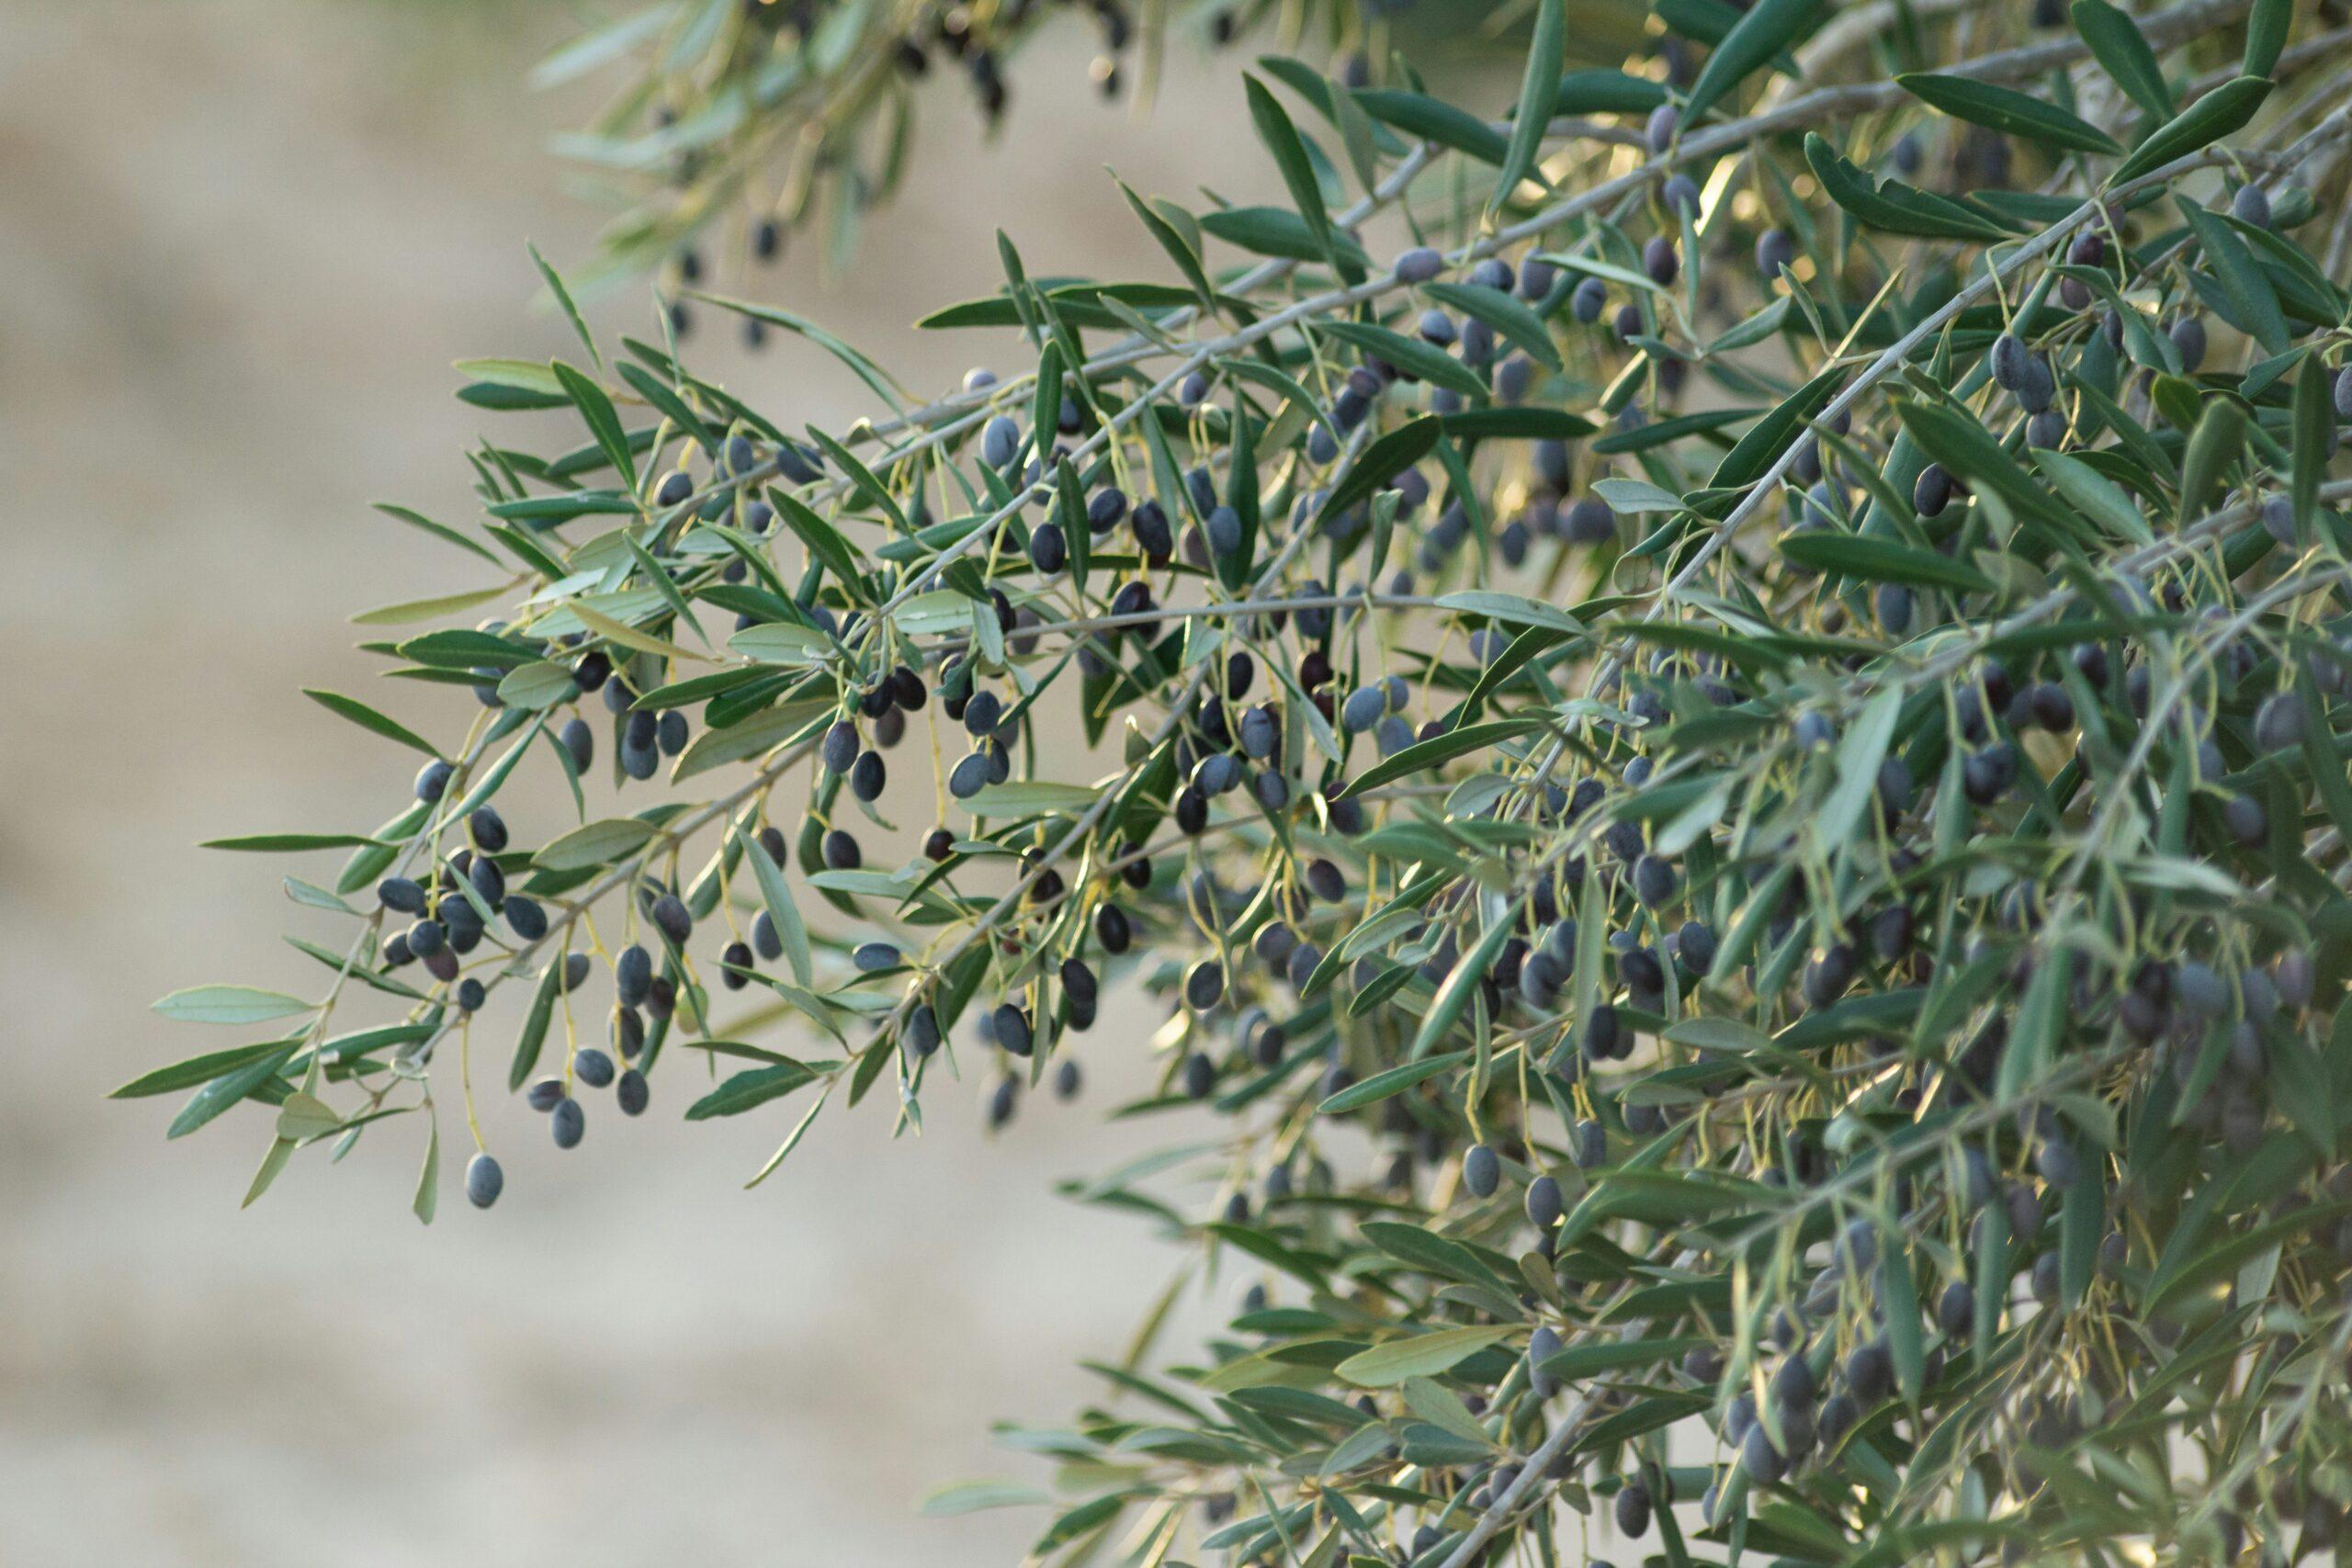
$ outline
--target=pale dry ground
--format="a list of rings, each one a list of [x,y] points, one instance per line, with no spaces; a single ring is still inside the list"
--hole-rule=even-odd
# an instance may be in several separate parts
[[[529,97],[514,84],[562,17],[482,17],[463,5],[20,4],[0,13],[0,665],[10,672],[0,777],[0,972],[9,1089],[0,1111],[0,1564],[965,1563],[1011,1561],[1043,1521],[1033,1513],[934,1523],[912,1513],[932,1486],[977,1473],[1042,1474],[986,1441],[992,1416],[1057,1421],[1091,1392],[1072,1359],[1117,1353],[1137,1303],[1175,1258],[1136,1224],[1055,1199],[1052,1178],[1099,1170],[1177,1127],[1106,1128],[1086,1112],[1148,1081],[1146,1013],[1118,1005],[1087,1043],[1094,1086],[1080,1109],[1033,1104],[1010,1138],[982,1139],[974,1086],[935,1080],[929,1136],[890,1145],[884,1105],[826,1122],[765,1189],[740,1191],[796,1108],[698,1128],[677,1122],[700,1066],[674,1054],[641,1123],[595,1104],[586,1145],[560,1158],[519,1100],[485,1107],[509,1192],[489,1216],[459,1201],[460,1123],[446,1112],[443,1216],[427,1231],[405,1207],[424,1131],[414,1120],[379,1129],[340,1169],[306,1155],[254,1211],[236,1209],[267,1128],[251,1107],[167,1147],[168,1101],[107,1104],[105,1090],[160,1062],[246,1037],[163,1024],[146,1004],[171,987],[219,978],[312,990],[321,976],[276,934],[308,924],[277,893],[277,863],[194,851],[198,837],[268,827],[368,827],[394,809],[414,759],[310,707],[298,683],[371,694],[440,735],[462,709],[378,681],[343,612],[469,584],[463,559],[367,512],[381,497],[462,516],[469,502],[458,446],[495,421],[449,398],[459,355],[573,353],[551,319],[526,314],[527,235],[558,258],[583,253],[593,220],[564,196],[538,140],[583,104]],[[1203,168],[1233,196],[1264,195],[1231,76],[1179,117],[1141,127],[1083,94],[1084,43],[1068,35],[1030,59],[1006,141],[981,151],[959,89],[933,90],[913,187],[874,228],[853,278],[824,292],[797,258],[760,287],[872,347],[915,387],[943,388],[973,350],[905,330],[915,310],[991,285],[994,222],[1011,214],[1033,270],[1159,276],[1166,270],[1100,170],[1171,193]],[[793,418],[842,421],[870,405],[837,367],[799,344],[749,360],[706,321],[702,367]],[[643,329],[642,296],[599,306],[600,325]]]

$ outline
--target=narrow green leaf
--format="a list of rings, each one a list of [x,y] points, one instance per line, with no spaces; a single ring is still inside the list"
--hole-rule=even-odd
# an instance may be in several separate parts
[[[497,695],[507,707],[536,712],[577,700],[581,691],[570,667],[551,661],[544,660],[510,670],[497,683]]]
[[[826,1104],[832,1086],[829,1083],[763,1165],[745,1184],[745,1190],[756,1188],[776,1170],[797,1147]]]
[[[559,952],[544,968],[510,1062],[508,1086],[510,1092],[521,1089],[537,1065],[551,1021],[554,1006],[561,990],[566,964],[564,955]]]
[[[627,434],[608,395],[599,384],[560,359],[550,362],[553,373],[582,416],[596,442],[620,475],[625,486],[633,491],[637,483],[635,463]]]
[[[324,709],[389,740],[395,740],[429,757],[440,757],[440,749],[397,719],[390,719],[360,700],[303,685],[303,695]]]
[[[1496,1289],[1505,1289],[1503,1281],[1479,1255],[1464,1243],[1435,1234],[1419,1225],[1393,1221],[1366,1219],[1359,1227],[1363,1238],[1389,1256],[1421,1272]]]
[[[638,394],[710,454],[720,450],[720,437],[673,388],[641,366],[630,361],[618,366],[618,374]]]
[[[537,541],[520,529],[503,524],[485,524],[485,529],[532,571],[551,581],[567,575],[564,566]]]
[[[1058,429],[1063,395],[1064,357],[1059,340],[1048,340],[1041,350],[1034,389],[1031,412],[1033,455],[1041,461],[1052,448],[1055,434]]]
[[[2149,135],[2109,176],[2108,186],[2121,186],[2233,134],[2249,122],[2271,92],[2274,84],[2257,77],[2239,77],[2207,94]]]
[[[1595,482],[1594,490],[1612,509],[1621,513],[1675,513],[1684,511],[1681,496],[1647,481],[1623,479],[1604,479]]]
[[[909,520],[886,484],[845,446],[812,423],[807,433],[843,475],[851,480],[857,493],[881,512],[894,533],[902,536],[910,532]]]
[[[1439,416],[1422,416],[1384,434],[1368,445],[1332,488],[1316,516],[1317,527],[1365,501],[1430,453],[1442,436],[1443,426]]]
[[[412,1203],[413,1212],[423,1224],[431,1225],[436,1213],[439,1173],[439,1147],[436,1118],[432,1123],[428,1137],[428,1145]]]
[[[1569,1346],[1544,1360],[1541,1369],[1565,1382],[1582,1381],[1600,1373],[1672,1361],[1709,1342],[1697,1338],[1671,1337],[1611,1341]]]
[[[1541,722],[1531,718],[1517,718],[1461,727],[1403,749],[1356,777],[1340,794],[1344,799],[1440,764],[1455,758],[1542,728]]]
[[[221,1024],[245,1024],[312,1012],[315,1005],[282,992],[233,985],[209,985],[175,991],[153,1003],[153,1010],[175,1021]]]
[[[1481,1349],[1500,1342],[1517,1330],[1511,1325],[1448,1329],[1387,1343],[1348,1358],[1334,1369],[1339,1377],[1360,1387],[1388,1387],[1399,1385],[1408,1378],[1438,1376]]]
[[[301,1041],[301,1035],[199,1055],[140,1076],[111,1091],[108,1099],[127,1100],[149,1097],[197,1087],[266,1058],[282,1058]]]
[[[1638,425],[1631,429],[1613,431],[1591,443],[1591,449],[1601,456],[1639,452],[1672,445],[1692,434],[1706,434],[1753,418],[1765,411],[1752,407],[1732,407],[1677,415]],[[1614,480],[1615,485],[1639,484],[1644,481]]]
[[[2347,782],[2346,763],[2337,754],[2330,728],[2314,726],[2307,727],[2301,744],[2302,758],[2311,773],[2322,805],[2325,807],[2339,833],[2352,833],[2352,782]],[[2305,692],[2313,694],[2309,700],[2318,702],[2315,694],[2327,689],[2313,660],[2307,656],[2301,662],[2306,682]]]
[[[1436,1055],[1387,1069],[1324,1100],[1317,1109],[1318,1114],[1336,1115],[1389,1098],[1466,1061],[1472,1053],[1463,1050]]]
[[[1782,536],[1778,547],[1782,557],[1814,571],[1839,574],[1863,582],[1888,581],[1964,592],[1991,591],[1993,583],[1967,562],[1884,538],[1818,530],[1792,533]]]
[[[526,522],[538,526],[552,526],[586,515],[636,516],[640,510],[634,496],[610,490],[592,490],[493,503],[485,508],[492,516],[503,520]]]
[[[2060,947],[2047,953],[2034,969],[2018,1008],[2015,1024],[2003,1051],[1996,1079],[1996,1098],[2006,1102],[2039,1084],[2053,1064],[2057,1043],[2068,1009],[2066,990],[2072,966],[2069,950]]]
[[[2183,197],[2176,197],[2177,204],[2193,228],[2223,290],[2243,321],[2270,355],[2286,354],[2290,336],[2275,289],[2230,221]]]
[[[1176,227],[1114,175],[1114,182],[1138,220],[1184,276],[1204,308],[1214,309],[1217,294],[1204,268],[1199,255]]]
[[[1443,434],[1464,442],[1486,440],[1574,440],[1593,433],[1592,422],[1560,409],[1499,406],[1466,409],[1437,416]]]
[[[671,771],[670,779],[675,784],[726,764],[760,757],[793,739],[835,710],[834,701],[828,696],[781,703],[722,729],[709,729],[695,737]]]
[[[2328,373],[2316,355],[2306,355],[2299,368],[2292,406],[2292,440],[2290,449],[2290,497],[2299,536],[2308,541],[2315,525],[2318,491],[2335,446],[2335,412]]]
[[[1199,220],[1204,231],[1258,254],[1317,263],[1327,259],[1326,246],[1345,262],[1363,267],[1370,264],[1361,247],[1343,234],[1329,231],[1318,233],[1302,217],[1285,207],[1243,207],[1215,209],[1202,214]]]
[[[1556,87],[1553,113],[1556,115],[1626,114],[1645,115],[1668,100],[1663,84],[1630,74],[1617,68],[1587,68],[1565,73]]]
[[[805,987],[812,983],[812,957],[806,926],[797,909],[783,871],[755,835],[745,833],[739,828],[736,834],[743,857],[751,863],[765,908],[784,945],[786,958],[797,979]]]
[[[1883,1309],[1888,1327],[1889,1348],[1904,1399],[1916,1405],[1923,1390],[1925,1362],[1921,1316],[1910,1237],[1900,1226],[1880,1225],[1881,1263],[1878,1275]]]
[[[905,412],[905,389],[873,359],[833,333],[792,311],[747,300],[699,291],[689,291],[690,295],[725,310],[776,326],[818,344],[847,367],[895,412]]]
[[[2032,447],[2030,454],[2035,466],[2063,498],[2107,531],[2145,544],[2151,536],[2146,519],[2127,491],[2077,457],[2052,450]]]
[[[2047,521],[2060,518],[2057,500],[2041,488],[2006,449],[1965,410],[1900,396],[1892,400],[1902,425],[1918,446],[1951,473],[1981,489],[1990,489],[2018,511]]]
[[[540,869],[556,873],[589,869],[609,865],[642,847],[655,836],[654,825],[634,817],[592,821],[566,832],[536,852],[532,863]]]
[[[2229,397],[2218,396],[2209,399],[2191,433],[2184,454],[2177,523],[2185,524],[2201,515],[2221,484],[2223,474],[2244,449],[2247,420],[2244,407]]]
[[[1427,381],[1483,400],[1487,395],[1487,388],[1477,373],[1436,346],[1373,323],[1351,321],[1315,319],[1316,329],[1371,353],[1396,367]]]
[[[1403,1395],[1407,1408],[1466,1443],[1491,1450],[1495,1441],[1478,1424],[1460,1397],[1442,1384],[1424,1376],[1408,1379],[1403,1385]]]
[[[1253,127],[1272,154],[1295,209],[1319,241],[1326,255],[1330,257],[1329,214],[1306,149],[1289,116],[1269,89],[1253,75],[1244,73],[1243,84]]]
[[[942,1488],[924,1498],[917,1511],[924,1517],[951,1517],[994,1508],[1039,1506],[1054,1501],[1051,1495],[1035,1487],[1005,1482],[976,1481],[955,1483]]]
[[[1475,716],[1491,693],[1546,650],[1574,638],[1578,635],[1553,626],[1531,626],[1521,631],[1503,653],[1486,665],[1463,705],[1463,717],[1466,720]]]
[[[493,798],[511,774],[534,739],[545,730],[545,715],[534,718],[531,725],[469,791],[466,796],[449,815],[449,820],[462,820]]]
[[[1751,73],[1809,32],[1825,7],[1825,0],[1763,0],[1744,14],[1709,57],[1685,99],[1681,113],[1684,125],[1696,125],[1710,108]]]
[[[1745,432],[1714,469],[1708,485],[1712,489],[1747,488],[1763,476],[1795,440],[1798,431],[1830,401],[1846,377],[1845,368],[1834,365],[1819,373]]]
[[[1499,168],[1510,156],[1509,141],[1484,121],[1449,103],[1419,93],[1395,88],[1355,89],[1352,96],[1370,117],[1427,141],[1459,152]]]
[[[241,1202],[241,1208],[249,1208],[263,1196],[285,1168],[298,1145],[295,1140],[280,1136],[275,1139],[267,1151]]]
[[[434,668],[469,671],[481,666],[509,668],[531,662],[541,657],[537,649],[513,639],[477,630],[444,629],[401,641],[397,649],[401,657]]]
[[[2245,77],[2269,77],[2283,50],[2291,27],[2295,0],[2255,0],[2246,18],[2246,37],[2241,71]]]
[[[820,630],[780,620],[754,625],[732,634],[728,640],[729,647],[751,659],[765,663],[801,666],[828,662],[835,657],[834,643]],[[968,624],[968,606],[959,619]]]
[[[189,1099],[167,1128],[166,1138],[176,1139],[194,1132],[244,1099],[275,1075],[292,1056],[298,1045],[289,1042],[209,1081]]]
[[[1850,840],[1867,806],[1875,797],[1879,772],[1887,753],[1903,705],[1904,692],[1892,686],[1874,695],[1840,739],[1838,754],[1838,783],[1822,806],[1815,822],[1819,841],[1826,847],[1842,846]]]
[[[2104,1171],[2095,1160],[2063,1194],[2061,1219],[2061,1303],[2070,1311],[2080,1306],[2095,1271],[2098,1245],[2106,1226]]]
[[[2161,121],[2174,114],[2174,103],[2154,52],[2130,16],[2105,0],[2075,0],[2071,11],[2078,30],[2099,65],[2146,113]]]
[[[332,848],[388,848],[380,840],[363,835],[345,833],[306,833],[289,832],[237,836],[204,840],[199,847],[243,852],[301,852]]]
[[[2111,138],[2067,110],[2013,89],[1965,77],[1930,73],[1899,75],[1896,82],[1907,92],[1947,116],[2064,150],[2113,155],[2124,150]]]
[[[2007,231],[1980,209],[1917,188],[1891,177],[1877,181],[1846,159],[1816,132],[1807,132],[1804,143],[1805,158],[1833,202],[1869,227],[1894,233],[1921,237],[1974,241],[1996,241],[2008,238]]]
[[[697,1121],[738,1114],[788,1094],[814,1079],[817,1075],[811,1068],[796,1061],[761,1067],[732,1075],[688,1108],[684,1114],[685,1120]]]
[[[560,85],[632,54],[642,44],[659,36],[676,16],[674,7],[666,4],[654,6],[588,29],[543,58],[529,73],[528,83],[536,91]]]
[[[2152,1279],[2140,1304],[2143,1315],[2151,1319],[2159,1316],[2173,1303],[2198,1288],[2212,1288],[2233,1276],[2242,1264],[2292,1235],[2331,1224],[2352,1210],[2352,1202],[2339,1201],[2301,1204],[2280,1218],[2252,1226],[2200,1248],[2181,1259],[2177,1270],[2159,1269]]]
[[[1558,372],[1562,367],[1562,361],[1544,322],[1530,307],[1500,289],[1460,283],[1435,281],[1421,286],[1423,293],[1489,325],[1500,336],[1546,367]]]
[[[1088,522],[1085,502],[1075,468],[1066,457],[1055,464],[1055,479],[1059,523],[1064,535],[1072,582],[1082,601],[1091,568],[1093,532]]]
[[[499,585],[487,588],[392,604],[367,610],[350,616],[352,624],[367,626],[397,626],[440,618],[504,596],[506,590]]]
[[[829,573],[850,592],[864,597],[865,586],[857,551],[831,525],[801,502],[781,490],[772,490],[767,493],[777,513],[807,546],[812,559],[821,564]]]
[[[1092,787],[1046,782],[1013,782],[988,785],[960,803],[966,810],[978,817],[1014,817],[1045,814],[1080,814],[1097,801],[1100,792]]]
[[[526,250],[556,301],[569,321],[579,339],[590,354],[600,373],[605,369],[605,365],[582,317],[567,288],[558,274],[533,244],[526,242]]]
[[[1423,1058],[1447,1033],[1468,1007],[1510,935],[1513,921],[1501,918],[1489,926],[1476,944],[1462,954],[1440,987],[1419,1026],[1408,1056],[1417,1062]]]
[[[409,508],[384,502],[371,503],[376,511],[478,556],[493,565],[501,564],[495,555],[486,547],[447,525],[437,523]]]
[[[1500,210],[1519,185],[1535,169],[1537,157],[1553,114],[1559,87],[1565,37],[1565,7],[1562,0],[1539,0],[1515,120],[1495,191],[1487,205],[1490,212]]]
[[[640,630],[575,600],[566,606],[583,626],[606,643],[674,660],[692,662],[706,658],[676,644]]]

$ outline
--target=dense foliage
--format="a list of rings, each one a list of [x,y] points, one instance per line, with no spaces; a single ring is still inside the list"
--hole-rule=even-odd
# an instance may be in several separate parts
[[[975,1100],[1002,1126],[1029,1092],[1077,1093],[1088,1053],[1151,1051],[1161,1089],[1121,1117],[1204,1104],[1223,1130],[1070,1190],[1156,1223],[1188,1258],[1090,1410],[1009,1440],[1052,1463],[1051,1487],[952,1490],[935,1507],[1052,1500],[1039,1560],[1440,1564],[1662,1552],[1664,1562],[2292,1559],[2334,1551],[2352,1495],[2351,1013],[2352,644],[2337,426],[2352,421],[2352,28],[2285,0],[1991,8],[1964,0],[1659,0],[1630,55],[1544,0],[1499,14],[1528,62],[1515,105],[1450,105],[1378,41],[1388,6],[1326,7],[1335,75],[1272,55],[1246,72],[1245,102],[1287,204],[1197,209],[1119,189],[1169,264],[1148,282],[1036,277],[1003,241],[1004,287],[924,323],[1019,329],[1023,357],[922,406],[870,359],[789,311],[705,297],[846,361],[888,410],[845,431],[786,428],[686,368],[668,308],[653,341],[582,342],[578,362],[472,361],[465,395],[526,434],[469,453],[481,513],[460,528],[397,507],[474,585],[361,615],[391,672],[467,706],[424,734],[347,695],[312,697],[427,760],[401,807],[367,832],[262,833],[223,848],[350,853],[326,886],[288,877],[324,994],[209,984],[163,999],[168,1016],[269,1031],[126,1085],[126,1096],[190,1089],[174,1136],[255,1100],[275,1133],[248,1202],[301,1150],[423,1125],[419,1216],[433,1216],[445,1112],[462,1103],[476,1205],[504,1184],[475,1117],[475,1036],[568,1149],[603,1108],[778,1119],[774,1172],[816,1120],[882,1096],[898,1131]],[[662,263],[665,301],[705,247],[794,215],[750,194],[817,142],[806,84],[897,100],[914,56],[974,52],[1047,6],[664,5],[570,59],[643,67],[611,117],[666,155],[607,265]],[[1167,1016],[1149,1043],[1091,1037],[1106,987],[1135,985]],[[1248,1291],[1207,1345],[1160,1344],[1170,1300]],[[571,812],[527,823],[501,790],[534,773],[568,784]],[[556,1156],[506,1152],[523,1182],[560,1180]]]

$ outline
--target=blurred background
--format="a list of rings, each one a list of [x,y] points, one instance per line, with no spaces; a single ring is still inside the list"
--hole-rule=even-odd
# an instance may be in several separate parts
[[[543,96],[520,86],[529,65],[583,20],[572,6],[462,3],[17,0],[0,12],[0,455],[6,471],[0,661],[11,672],[0,829],[0,982],[9,1003],[0,1135],[0,1564],[56,1564],[964,1563],[1012,1561],[1046,1521],[1035,1510],[927,1520],[914,1508],[937,1485],[982,1474],[1043,1482],[1046,1468],[989,1445],[992,1417],[1054,1423],[1094,1393],[1074,1359],[1113,1357],[1176,1255],[1134,1222],[1055,1198],[1049,1186],[1192,1130],[1101,1122],[1102,1108],[1148,1082],[1148,1015],[1114,1001],[1089,1042],[1089,1095],[1074,1108],[1035,1098],[1006,1136],[982,1137],[978,1086],[933,1080],[927,1135],[890,1143],[888,1095],[823,1122],[776,1179],[741,1190],[800,1107],[684,1125],[701,1064],[673,1055],[639,1122],[594,1106],[586,1145],[560,1157],[520,1100],[483,1100],[508,1192],[491,1214],[462,1202],[463,1127],[445,1103],[441,1218],[427,1230],[407,1210],[424,1132],[413,1117],[374,1130],[340,1167],[309,1150],[253,1210],[237,1207],[269,1136],[267,1112],[248,1104],[175,1145],[162,1136],[179,1097],[107,1103],[106,1091],[153,1066],[266,1033],[164,1024],[147,1005],[171,988],[220,979],[315,993],[321,974],[278,934],[326,930],[279,893],[283,871],[331,880],[334,857],[234,857],[193,849],[198,838],[272,828],[367,828],[396,809],[415,759],[312,707],[298,685],[360,693],[437,735],[465,722],[444,696],[380,681],[345,613],[474,584],[462,558],[368,511],[389,499],[456,521],[472,510],[462,445],[514,430],[453,400],[458,356],[577,355],[563,326],[533,310],[526,237],[560,262],[587,256],[599,215],[569,195],[544,141],[594,111],[605,81]],[[1239,200],[1269,196],[1232,73],[1177,46],[1156,118],[1101,105],[1085,87],[1089,29],[1053,28],[1020,62],[1005,134],[983,147],[963,84],[933,76],[908,190],[872,224],[850,279],[823,287],[801,248],[755,287],[871,350],[914,389],[944,389],[976,350],[907,327],[922,310],[995,285],[993,228],[1008,220],[1035,271],[1158,277],[1166,269],[1102,171],[1175,195],[1205,176]],[[831,359],[780,336],[756,359],[707,311],[691,345],[696,368],[778,416],[841,424],[873,404]],[[593,306],[600,333],[648,329],[647,293],[631,287]],[[1206,1314],[1187,1308],[1169,1343],[1192,1344]]]

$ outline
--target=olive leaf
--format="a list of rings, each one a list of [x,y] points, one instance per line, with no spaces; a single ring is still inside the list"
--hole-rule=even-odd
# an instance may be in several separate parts
[[[1997,85],[1929,73],[1914,73],[1895,78],[1905,91],[1951,117],[2067,151],[2119,155],[2124,150],[2111,138],[2064,108]]]

